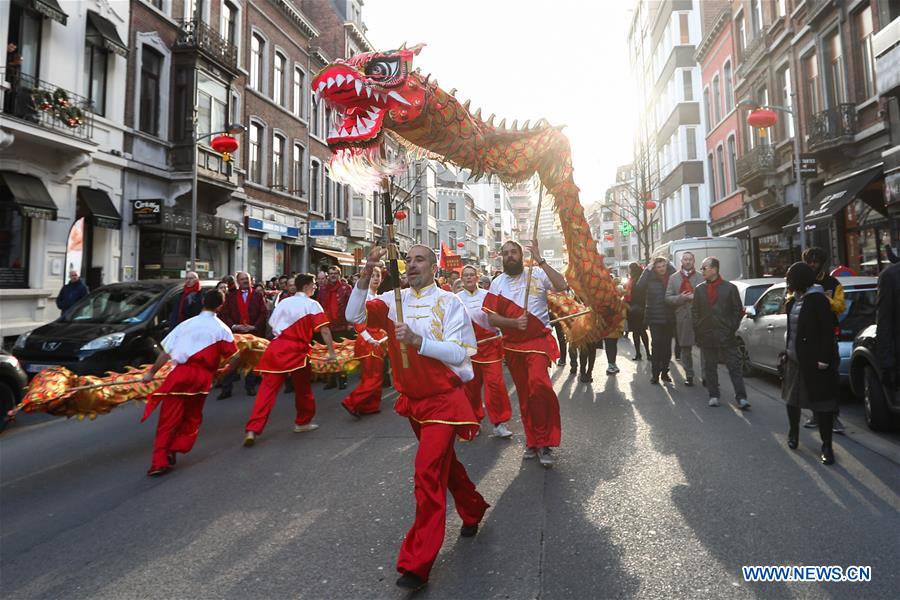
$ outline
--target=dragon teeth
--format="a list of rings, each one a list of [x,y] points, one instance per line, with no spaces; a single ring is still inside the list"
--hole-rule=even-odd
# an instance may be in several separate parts
[[[387,95],[387,97],[392,98],[403,104],[408,105],[410,105],[410,102],[408,101],[400,95],[395,91],[390,91]]]
[[[367,97],[371,98],[372,94],[371,88],[367,87],[366,86],[366,91]]]
[[[358,136],[359,134],[358,128],[354,126],[350,134],[352,136]]]
[[[343,74],[339,74],[335,79],[336,82],[338,86],[342,86],[344,82],[345,79]]]
[[[376,101],[380,101],[381,98],[379,93],[378,92],[374,92],[375,99]]]
[[[368,130],[370,130],[375,126],[375,122],[374,120],[364,119],[363,122]]]
[[[362,86],[362,82],[358,79],[356,79],[354,84],[355,86],[355,91],[357,96],[361,95]]]
[[[326,87],[326,83],[325,81],[321,81],[317,89],[318,92],[322,92]]]
[[[333,78],[329,78],[327,81],[327,88],[329,89],[335,85],[335,79]]]

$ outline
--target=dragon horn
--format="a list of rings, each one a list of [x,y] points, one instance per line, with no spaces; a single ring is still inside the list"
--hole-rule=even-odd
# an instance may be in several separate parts
[[[526,121],[523,125],[523,130],[527,131],[529,128],[530,120],[526,120]]]
[[[482,117],[481,116],[481,108],[479,108],[473,117],[477,120],[481,121]]]
[[[470,106],[471,102],[471,99],[465,102],[463,106],[466,111],[469,111]]]
[[[499,126],[500,129],[506,129],[506,119],[504,118],[501,122]]]
[[[511,127],[512,130],[518,130],[518,121],[516,120],[514,120]]]
[[[487,122],[488,125],[492,127],[493,127],[494,124],[493,123],[495,116],[496,115],[492,113],[489,118]]]
[[[451,96],[455,97],[456,91],[457,93],[457,88],[453,88],[449,93]]]
[[[407,42],[405,40],[400,47],[399,50],[405,50],[407,46]]]

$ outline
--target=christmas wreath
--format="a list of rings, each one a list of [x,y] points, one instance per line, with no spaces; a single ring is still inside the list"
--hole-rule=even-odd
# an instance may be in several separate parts
[[[80,126],[84,120],[84,112],[72,102],[65,89],[58,88],[54,91],[37,89],[32,92],[32,99],[35,107],[42,111],[51,113],[54,117],[67,125],[68,127],[73,128]]]

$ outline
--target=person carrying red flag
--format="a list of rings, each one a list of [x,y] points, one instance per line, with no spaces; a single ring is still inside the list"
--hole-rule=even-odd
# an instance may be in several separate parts
[[[462,269],[462,278],[463,290],[457,293],[466,308],[472,323],[478,345],[478,353],[471,358],[475,377],[466,384],[466,392],[479,421],[484,417],[486,406],[489,419],[494,426],[494,437],[509,439],[513,435],[506,425],[512,415],[509,398],[502,370],[503,352],[503,341],[499,338],[500,330],[490,325],[488,316],[482,309],[488,291],[478,287],[479,279],[479,272],[474,266],[468,265]],[[482,405],[482,387],[484,387],[484,405]]]
[[[347,317],[350,321],[384,329],[388,335],[388,350],[394,370],[394,385],[400,394],[395,403],[395,412],[408,418],[419,443],[416,455],[414,480],[416,504],[415,519],[401,546],[396,568],[401,575],[396,584],[404,589],[415,590],[425,585],[444,539],[446,523],[446,495],[449,488],[463,523],[460,536],[473,537],[489,505],[477,491],[454,452],[454,441],[457,436],[471,440],[477,433],[479,426],[464,390],[464,384],[474,378],[470,357],[476,353],[476,340],[467,311],[457,296],[439,289],[434,282],[438,259],[431,249],[421,245],[413,245],[408,252],[406,273],[410,288],[401,291],[403,322],[398,322],[394,292],[387,292],[367,302],[367,290],[373,269],[386,254],[383,248],[373,248],[347,306]],[[404,356],[409,364],[404,368]]]
[[[537,267],[532,266],[531,285],[526,297],[525,287],[529,274],[525,272],[522,245],[510,239],[501,248],[503,271],[492,283],[483,305],[483,310],[488,313],[490,325],[501,329],[507,365],[515,383],[526,440],[524,459],[539,458],[541,465],[548,468],[555,463],[551,448],[560,446],[561,428],[558,398],[553,389],[548,372],[550,365],[559,358],[559,350],[550,330],[547,294],[551,289],[560,292],[567,288],[565,278],[548,264],[544,258],[538,258]],[[538,241],[533,240],[530,250],[532,256],[540,256]]]
[[[356,324],[357,336],[354,348],[354,357],[361,361],[362,371],[360,381],[356,388],[342,401],[342,406],[354,417],[358,419],[363,415],[380,412],[385,352],[384,345],[387,341],[387,334],[384,330],[362,324]],[[382,281],[382,269],[379,265],[372,268],[368,289],[367,300],[373,300],[377,296],[379,287]]]
[[[224,295],[216,289],[204,293],[201,313],[180,323],[163,340],[161,344],[164,350],[144,377],[145,382],[150,381],[161,367],[171,359],[176,365],[159,388],[149,397],[141,422],[145,421],[160,403],[162,404],[154,444],[151,466],[147,474],[154,477],[168,473],[174,467],[176,453],[188,453],[195,444],[202,419],[202,412],[205,399],[212,386],[213,378],[223,359],[231,357],[226,372],[238,361],[239,355],[231,330],[215,315],[224,303]]]
[[[251,415],[245,427],[244,447],[253,446],[257,436],[261,435],[276,401],[277,393],[288,376],[292,377],[295,399],[296,415],[294,433],[318,430],[318,425],[312,422],[315,412],[315,401],[310,384],[310,368],[308,357],[313,334],[319,330],[328,348],[329,361],[336,361],[336,356],[327,318],[320,304],[310,298],[317,288],[313,274],[301,274],[296,277],[294,283],[299,293],[280,302],[273,312],[269,321],[274,337],[257,365],[256,371],[262,374],[262,382],[254,403]]]

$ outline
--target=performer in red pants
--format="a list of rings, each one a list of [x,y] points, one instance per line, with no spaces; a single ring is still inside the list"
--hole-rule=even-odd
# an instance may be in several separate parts
[[[502,370],[503,352],[502,340],[498,338],[500,331],[489,323],[487,314],[483,310],[483,304],[488,292],[478,287],[479,279],[479,272],[474,266],[468,265],[462,269],[463,289],[457,294],[465,306],[472,322],[476,338],[479,342],[477,354],[472,358],[474,378],[466,384],[466,393],[480,422],[484,415],[486,406],[489,419],[494,426],[494,437],[509,439],[513,434],[505,424],[512,417],[511,408]],[[484,406],[482,402],[482,387],[484,387]],[[497,338],[490,341],[480,342],[491,338]]]
[[[561,435],[559,404],[548,374],[549,367],[559,356],[559,350],[550,330],[547,297],[548,290],[563,291],[567,287],[565,278],[551,267],[542,257],[537,260],[537,267],[532,266],[531,286],[526,296],[525,288],[528,277],[524,264],[522,247],[517,241],[507,241],[501,248],[504,272],[495,279],[484,302],[484,310],[489,313],[489,322],[502,330],[507,364],[515,384],[526,438],[526,447],[523,458],[528,459],[538,457],[542,466],[549,468],[555,463],[551,448],[559,446]],[[531,256],[541,257],[536,239],[530,248]]]
[[[151,466],[147,474],[155,477],[168,473],[174,465],[176,453],[187,453],[193,448],[202,419],[202,411],[205,399],[212,386],[214,376],[224,358],[231,358],[226,370],[232,369],[239,357],[233,335],[227,326],[217,318],[216,313],[224,303],[224,295],[217,290],[210,290],[203,295],[203,308],[200,314],[179,324],[162,340],[163,351],[145,376],[143,381],[150,381],[161,367],[171,359],[176,365],[156,392],[150,396],[141,421],[145,421],[160,403],[162,403],[154,445]]]
[[[347,305],[347,320],[384,329],[388,335],[388,350],[394,370],[394,384],[399,393],[395,406],[396,413],[408,418],[419,443],[415,461],[414,481],[416,504],[415,519],[402,545],[396,568],[401,574],[396,585],[413,591],[425,585],[444,539],[446,511],[446,495],[449,488],[463,523],[461,537],[475,536],[488,505],[468,477],[464,467],[456,458],[453,445],[455,438],[472,439],[478,431],[478,423],[462,386],[473,377],[470,356],[476,353],[476,341],[469,317],[458,297],[435,286],[434,278],[437,268],[437,258],[430,248],[415,244],[408,252],[406,273],[410,288],[402,290],[401,300],[404,322],[398,323],[394,293],[389,292],[367,302],[367,290],[372,272],[385,254],[385,249],[375,247],[370,253],[366,265]],[[404,344],[408,366],[404,368],[401,344]]]
[[[318,425],[312,422],[315,412],[315,401],[310,385],[310,368],[308,362],[310,343],[315,332],[320,331],[326,343],[331,361],[336,360],[332,338],[322,306],[310,297],[315,292],[316,284],[314,276],[310,274],[302,274],[295,277],[296,289],[301,290],[292,297],[282,300],[274,310],[269,321],[274,337],[262,357],[256,369],[263,377],[250,417],[245,427],[244,447],[253,446],[257,436],[261,435],[276,401],[277,395],[287,376],[291,375],[294,387],[296,414],[294,433],[318,430]]]
[[[387,335],[384,330],[360,324],[355,324],[357,335],[354,347],[354,357],[361,361],[362,372],[359,384],[342,402],[342,406],[355,418],[359,418],[363,415],[380,412],[384,364],[385,346]],[[382,281],[382,268],[376,265],[373,269],[369,284],[367,300],[371,300],[376,297]]]

